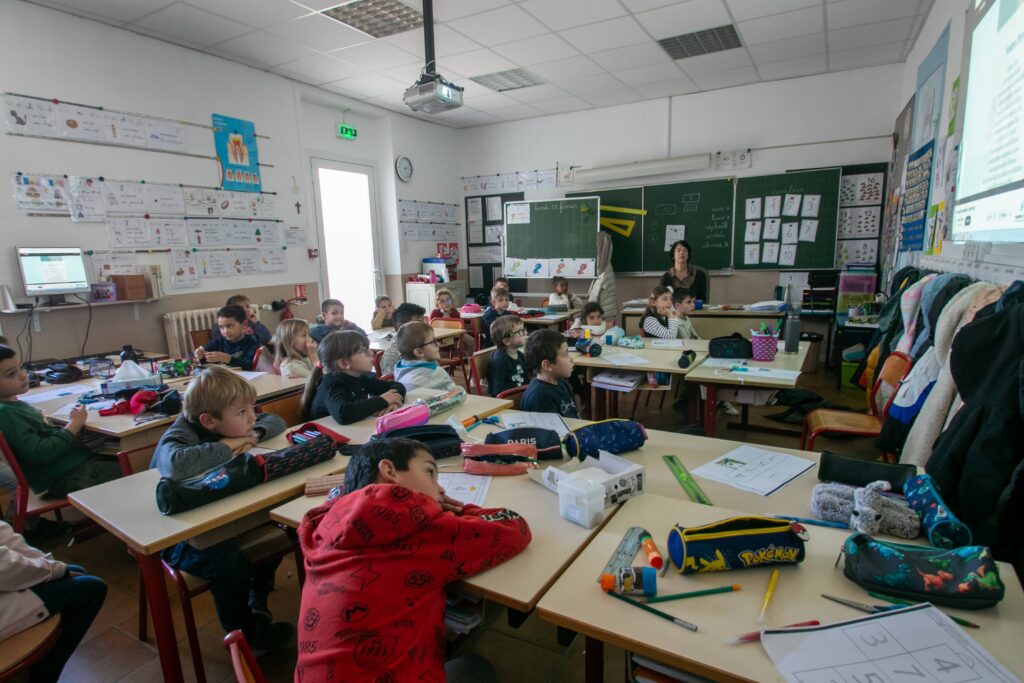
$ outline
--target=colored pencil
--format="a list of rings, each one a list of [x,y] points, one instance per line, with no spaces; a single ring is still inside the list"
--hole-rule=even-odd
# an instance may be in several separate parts
[[[772,572],[762,603],[760,612],[756,620],[757,623],[764,623],[767,610],[771,600],[779,578],[779,571],[776,567]]]
[[[738,583],[733,585],[714,588],[660,596],[654,596],[646,599],[647,604],[676,600],[728,592],[738,591],[742,588]]]
[[[695,632],[699,629],[695,624],[671,615],[634,600],[630,598],[612,591],[608,591],[607,594],[619,600],[632,605],[643,610]]]
[[[725,641],[727,645],[733,645],[743,643],[760,641],[761,637],[761,630],[751,632],[731,637]],[[813,620],[809,621],[803,622],[788,625],[780,628],[793,628],[815,626],[821,625],[818,620]]]
[[[802,524],[806,524],[843,529],[849,529],[849,525],[837,522],[816,519],[814,518],[807,518],[788,515],[774,514],[770,514],[771,517],[781,519],[797,522]]]
[[[894,604],[911,606],[919,603],[899,598],[889,596],[880,593],[869,591],[869,596]],[[962,618],[947,614],[947,616],[959,625],[972,628],[980,628],[980,625]]]

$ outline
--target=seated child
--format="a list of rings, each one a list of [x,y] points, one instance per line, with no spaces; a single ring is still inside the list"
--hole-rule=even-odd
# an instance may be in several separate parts
[[[421,306],[408,302],[399,305],[395,310],[392,319],[396,333],[405,324],[412,321],[424,322],[426,310]],[[397,345],[393,340],[391,344],[385,351],[381,359],[381,373],[386,375],[393,373],[401,355]]]
[[[87,574],[81,566],[66,564],[31,546],[6,523],[0,522],[0,626],[0,642],[39,623],[51,615],[60,613],[60,632],[52,648],[38,661],[29,668],[26,678],[31,682],[57,682],[67,662],[95,619],[105,600],[108,586],[100,579]]]
[[[452,292],[446,288],[441,288],[436,291],[435,302],[435,308],[431,311],[428,322],[432,322],[436,319],[441,318],[445,318],[457,320],[461,320],[460,310],[456,307]],[[471,356],[476,350],[476,345],[473,336],[463,332],[460,339],[464,356]]]
[[[319,367],[315,368],[308,380],[302,397],[302,412],[304,420],[315,420],[329,415],[341,424],[350,424],[374,415],[381,415],[401,407],[404,402],[405,388],[401,383],[381,381],[372,374],[372,357],[366,337],[352,331],[330,333],[318,347]]]
[[[673,290],[672,298],[678,320],[677,337],[681,339],[700,339],[689,317],[695,310],[695,297],[691,291],[685,288],[680,287]]]
[[[569,286],[568,280],[562,276],[554,276],[552,279],[553,293],[549,296],[548,303],[549,306],[565,306],[570,309],[582,307],[583,302],[582,298],[570,294],[568,290]]]
[[[66,425],[62,428],[48,424],[40,411],[31,405],[17,399],[18,395],[26,393],[29,389],[28,375],[20,366],[16,352],[8,346],[0,346],[0,429],[25,475],[33,492],[53,498],[62,498],[75,491],[109,481],[122,476],[117,460],[96,454],[79,441],[78,436],[87,421],[88,413],[85,405],[77,405],[72,408]]]
[[[526,342],[526,331],[521,319],[514,315],[507,315],[498,318],[491,326],[490,335],[495,344],[496,348],[490,359],[487,376],[489,395],[496,396],[502,392],[525,384],[527,376],[524,354],[521,350]]]
[[[645,336],[665,339],[677,339],[679,320],[673,311],[672,300],[672,291],[666,287],[658,285],[653,288],[648,300],[648,305],[640,320],[640,326]]]
[[[598,302],[588,302],[583,307],[581,312],[576,318],[571,328],[573,330],[590,331],[593,338],[606,334],[607,326],[604,319],[604,313],[602,308]]]
[[[433,328],[426,322],[413,321],[405,324],[399,329],[394,343],[399,349],[402,358],[395,367],[395,380],[401,383],[407,391],[417,388],[427,388],[448,391],[456,388],[455,380],[436,362],[440,359],[440,352]]]
[[[510,301],[508,289],[498,288],[494,288],[491,292],[491,305],[484,312],[482,318],[483,327],[482,334],[482,349],[492,345],[492,341],[490,337],[490,329],[494,322],[500,317],[510,313],[509,309]]]
[[[321,311],[324,322],[312,327],[310,331],[310,336],[317,344],[328,334],[333,331],[353,330],[365,334],[364,330],[354,323],[345,319],[345,308],[343,303],[336,299],[327,299],[322,302]]]
[[[390,298],[386,295],[381,295],[376,297],[375,302],[375,309],[372,317],[371,326],[372,331],[392,327],[392,314],[395,308]]]
[[[572,375],[573,363],[569,355],[566,339],[559,332],[549,329],[541,329],[533,332],[527,337],[525,355],[527,370],[536,373],[536,377],[531,381],[521,400],[520,409],[524,411],[556,413],[564,417],[579,418],[579,412],[571,386],[567,380]]]
[[[275,353],[274,364],[281,376],[292,378],[308,378],[311,374],[318,361],[317,354],[317,344],[310,336],[310,329],[308,323],[303,319],[292,318],[281,322],[278,326],[275,335]]]
[[[307,513],[298,531],[309,578],[302,590],[300,617],[303,627],[295,671],[297,680],[444,681],[454,682],[498,680],[492,668],[482,657],[469,655],[444,663],[445,629],[443,618],[447,586],[511,559],[528,545],[532,537],[526,521],[512,510],[464,505],[446,496],[437,481],[438,465],[423,444],[407,439],[386,439],[365,444],[352,457],[346,470],[343,493]],[[348,616],[353,604],[360,608],[356,632]]]
[[[245,310],[238,306],[226,306],[217,311],[217,320],[220,336],[195,349],[194,354],[195,359],[203,363],[220,363],[246,370],[251,370],[256,352],[260,347],[260,343],[254,335],[245,333]]]
[[[502,288],[510,292],[510,299],[509,310],[514,311],[519,309],[518,301],[511,299],[511,289],[508,278],[500,275],[499,277],[495,278],[492,285],[492,291],[495,289]]]
[[[191,380],[182,399],[182,412],[161,438],[153,454],[150,467],[157,468],[162,476],[180,480],[190,478],[219,465],[284,431],[286,424],[279,416],[268,413],[255,414],[256,391],[250,383],[236,373],[220,367],[210,367]],[[267,606],[267,597],[272,590],[277,563],[253,568],[245,557],[234,539],[229,539],[200,550],[185,541],[162,551],[162,560],[180,570],[208,580],[219,620],[226,633],[240,628],[254,649],[268,649],[290,644],[294,637],[294,628],[287,622],[274,623]]]
[[[272,339],[272,334],[265,324],[259,321],[248,297],[243,294],[236,294],[227,299],[225,306],[237,306],[242,308],[245,316],[244,321],[244,328],[246,333],[251,334],[255,337],[260,345],[266,344]],[[221,331],[217,323],[211,329],[211,339],[218,339],[221,335]]]

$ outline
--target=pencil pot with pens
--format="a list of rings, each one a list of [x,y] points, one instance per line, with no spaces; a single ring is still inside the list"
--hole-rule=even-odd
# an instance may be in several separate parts
[[[669,532],[668,552],[673,565],[678,573],[687,574],[785,564],[795,564],[803,561],[805,554],[804,542],[809,538],[806,529],[798,523],[768,517],[745,516],[730,518],[698,527],[684,527],[677,525]]]
[[[752,359],[756,361],[769,362],[774,360],[777,352],[777,348],[778,340],[776,336],[770,333],[752,333],[751,341],[752,349]]]
[[[341,445],[350,442],[349,438],[318,423],[314,422],[308,422],[290,431],[286,432],[286,438],[290,444],[300,444],[317,438],[323,435],[329,436],[334,441],[336,445]]]

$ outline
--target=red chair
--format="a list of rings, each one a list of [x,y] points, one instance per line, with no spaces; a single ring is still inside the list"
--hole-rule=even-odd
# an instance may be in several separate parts
[[[489,395],[483,388],[483,381],[487,378],[490,360],[494,352],[494,349],[483,349],[474,353],[470,359],[470,366],[471,378],[477,394],[483,396]]]
[[[376,374],[379,378],[382,374],[381,361],[385,351],[377,351],[373,353],[373,366]]]
[[[224,636],[223,643],[229,653],[235,678],[238,683],[267,683],[265,678],[242,631],[236,630]]]
[[[518,409],[520,405],[523,395],[528,387],[528,385],[522,385],[499,393],[495,398],[504,399],[508,399],[512,401],[513,405],[513,409]]]
[[[457,366],[462,370],[464,382],[467,391],[470,391],[470,382],[469,359],[464,355],[462,341],[462,335],[454,338],[449,350],[450,354],[449,360],[453,361],[450,366]],[[464,332],[466,327],[461,319],[439,317],[430,321],[430,325],[436,329],[457,329]]]
[[[29,628],[0,641],[0,683],[5,683],[19,679],[27,679],[25,672],[46,656],[59,639],[61,632],[61,617],[58,613]]]
[[[13,513],[13,529],[20,534],[24,533],[26,521],[30,518],[53,512],[58,521],[63,521],[61,509],[71,506],[67,498],[53,499],[44,499],[32,492],[27,479],[5,437],[0,432],[0,453],[11,468],[16,480],[15,505]]]

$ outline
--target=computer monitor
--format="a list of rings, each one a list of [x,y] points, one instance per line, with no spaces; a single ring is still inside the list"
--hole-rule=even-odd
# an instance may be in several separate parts
[[[26,295],[31,297],[40,296],[50,296],[91,291],[83,253],[80,248],[27,248],[17,247],[17,253]]]

